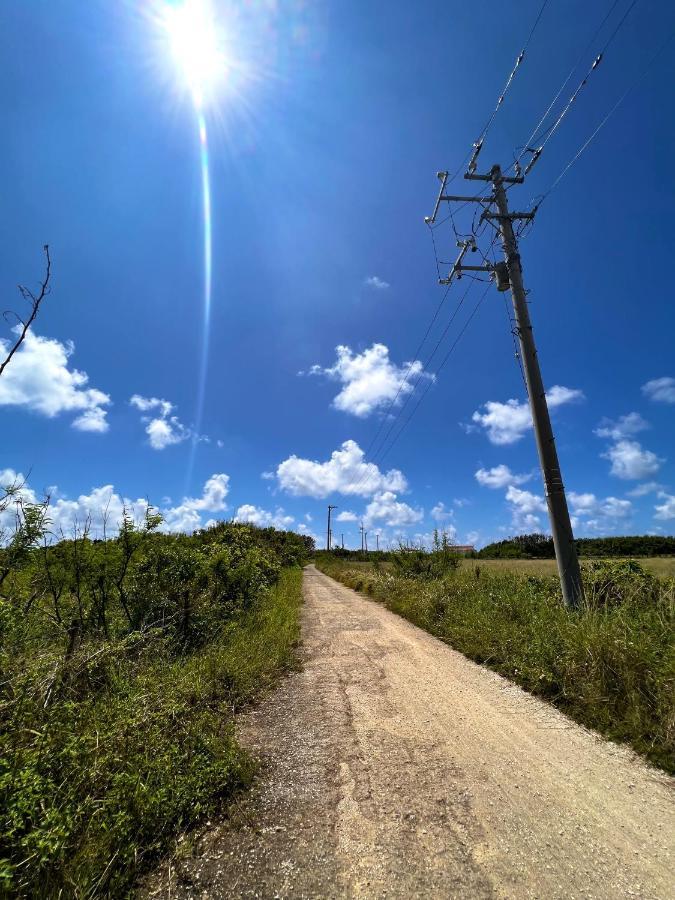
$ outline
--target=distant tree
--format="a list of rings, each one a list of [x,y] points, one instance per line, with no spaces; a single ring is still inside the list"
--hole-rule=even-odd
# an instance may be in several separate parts
[[[30,311],[25,319],[13,310],[7,310],[2,314],[8,323],[13,321],[17,327],[17,338],[11,347],[5,359],[0,364],[0,377],[14,355],[25,339],[26,335],[37,315],[43,299],[50,292],[49,284],[51,273],[51,262],[48,245],[44,245],[44,251],[46,259],[46,271],[38,293],[34,294],[31,290],[22,285],[17,286],[22,297],[30,305]]]

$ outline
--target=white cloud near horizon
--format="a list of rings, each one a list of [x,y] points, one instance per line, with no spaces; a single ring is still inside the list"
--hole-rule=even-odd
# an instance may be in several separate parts
[[[655,506],[655,518],[659,520],[668,520],[675,519],[675,496],[662,491],[658,493],[658,498],[664,502]]]
[[[643,394],[649,399],[656,402],[661,402],[671,404],[675,404],[675,378],[671,377],[663,377],[648,381],[641,389]]]
[[[390,527],[404,527],[420,522],[424,517],[423,510],[414,508],[407,504],[398,500],[396,494],[391,491],[384,491],[376,494],[366,508],[364,518],[364,524],[368,527],[379,521]]]
[[[474,476],[476,480],[481,486],[493,489],[500,489],[512,485],[519,485],[525,483],[531,479],[532,474],[518,474],[511,472],[510,468],[504,464],[500,464],[488,470],[481,468],[475,472]]]
[[[141,420],[145,425],[145,429],[150,446],[156,450],[162,450],[169,446],[182,442],[194,436],[192,430],[183,425],[176,415],[170,415],[175,408],[170,401],[154,397],[148,398],[135,394],[129,400],[129,404],[143,413],[156,412],[156,415],[141,415]]]
[[[468,430],[483,429],[491,443],[500,446],[512,444],[520,440],[532,426],[531,416],[528,403],[509,398],[505,403],[497,401],[488,401],[471,415],[474,425],[468,425]],[[555,385],[546,393],[549,409],[555,409],[566,404],[584,399],[583,391],[559,385]]]
[[[109,427],[106,407],[112,403],[109,395],[95,388],[88,387],[89,377],[86,373],[70,367],[69,361],[75,350],[74,342],[63,343],[55,339],[43,337],[30,330],[26,333],[25,339],[0,379],[0,406],[13,406],[22,407],[51,419],[63,413],[78,413],[70,425],[77,430],[93,433],[105,433]],[[9,342],[0,338],[0,356],[9,351]]]
[[[441,523],[448,521],[454,517],[454,510],[446,508],[443,502],[439,501],[431,510],[430,514],[434,521]]]
[[[236,511],[234,518],[234,522],[247,523],[262,527],[272,527],[282,530],[288,530],[293,524],[295,520],[293,516],[287,515],[283,509],[279,507],[273,512],[251,504],[242,504]]]
[[[353,512],[349,510],[344,510],[337,514],[336,520],[340,522],[353,522],[358,521],[357,515]]]
[[[407,490],[407,482],[402,472],[395,468],[383,473],[375,463],[366,462],[364,452],[354,440],[346,440],[338,450],[333,451],[329,460],[322,462],[301,458],[293,454],[277,466],[276,473],[278,486],[287,493],[296,496],[306,496],[322,499],[332,494],[355,495],[366,497],[388,490],[398,493]]]
[[[404,362],[400,368],[390,360],[387,345],[375,343],[360,353],[356,353],[347,345],[336,346],[337,361],[330,367],[312,366],[308,374],[323,376],[340,383],[343,387],[331,402],[334,408],[364,419],[384,406],[399,405],[411,393],[420,378],[426,379],[435,377],[424,372],[422,362]]]

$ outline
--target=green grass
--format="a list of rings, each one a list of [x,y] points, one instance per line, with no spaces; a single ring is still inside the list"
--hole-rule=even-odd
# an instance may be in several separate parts
[[[0,894],[8,896],[82,898],[127,895],[138,875],[171,846],[176,834],[226,806],[229,799],[250,782],[254,765],[234,740],[233,714],[297,663],[302,569],[284,569],[275,585],[263,591],[249,609],[232,617],[215,639],[191,653],[177,655],[166,646],[167,639],[159,630],[98,646],[99,661],[87,669],[88,693],[84,698],[58,700],[45,711],[43,695],[36,688],[37,669],[30,670],[23,686],[18,681],[11,702],[3,706],[6,726],[0,738]]]
[[[571,717],[617,741],[623,741],[669,772],[675,772],[675,581],[656,578],[640,571],[639,567],[614,562],[586,564],[587,602],[580,611],[569,611],[561,604],[558,580],[554,577],[526,574],[505,561],[492,565],[470,560],[439,578],[426,579],[397,574],[394,567],[376,569],[331,559],[318,555],[318,568],[391,609],[478,662],[484,664],[558,706]]]
[[[477,567],[485,572],[504,573],[510,572],[528,575],[549,576],[557,576],[557,565],[555,559],[477,559],[465,558],[460,560],[460,565],[464,568],[473,570]],[[661,578],[675,578],[675,557],[649,557],[640,559],[640,564],[647,572]],[[368,561],[349,560],[348,565],[354,569],[372,570],[372,563]],[[383,570],[392,569],[393,563],[385,560],[379,564]],[[582,559],[582,563],[592,561],[589,559]]]

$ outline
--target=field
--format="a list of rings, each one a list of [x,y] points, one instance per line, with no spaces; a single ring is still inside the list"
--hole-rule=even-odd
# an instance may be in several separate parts
[[[505,560],[497,559],[461,559],[462,568],[473,569],[478,568],[487,572],[509,572],[541,576],[553,576],[557,574],[557,568],[555,559],[532,560],[522,559]],[[662,578],[670,578],[675,577],[675,557],[652,557],[639,559],[640,565],[649,573]],[[373,563],[366,561],[350,560],[350,567],[369,569]],[[384,568],[389,568],[392,564],[384,560],[380,565]],[[587,559],[581,559],[582,565],[593,560]]]

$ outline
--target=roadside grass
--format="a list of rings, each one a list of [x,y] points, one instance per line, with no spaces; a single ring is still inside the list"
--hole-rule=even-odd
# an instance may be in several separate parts
[[[75,690],[76,677],[53,703],[42,689],[57,657],[46,654],[25,664],[25,678],[16,677],[12,697],[5,697],[0,745],[0,896],[92,898],[102,896],[127,897],[136,879],[159,857],[171,849],[176,835],[221,809],[251,781],[255,766],[235,740],[233,713],[297,664],[302,569],[285,567],[273,584],[259,591],[252,603],[232,613],[212,639],[188,652],[176,653],[175,640],[160,628],[98,643],[79,674],[86,680],[86,690]]]
[[[584,609],[569,612],[561,603],[558,581],[556,577],[527,575],[473,561],[433,579],[404,576],[389,568],[377,570],[317,555],[318,569],[378,602],[444,641],[476,662],[484,664],[560,708],[570,717],[616,741],[625,742],[667,771],[675,774],[675,580],[656,579],[633,563],[585,564],[587,599]]]

